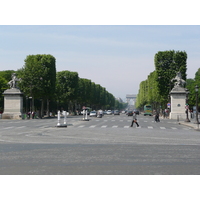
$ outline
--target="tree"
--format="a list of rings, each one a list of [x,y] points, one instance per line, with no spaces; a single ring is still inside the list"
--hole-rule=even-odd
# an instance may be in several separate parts
[[[6,70],[4,71],[0,71],[0,77],[3,77],[8,83],[12,78],[12,74],[17,72],[13,70]]]
[[[35,98],[42,99],[42,106],[44,100],[47,100],[47,113],[49,116],[49,100],[53,99],[53,98],[55,94],[56,74],[56,68],[55,63],[56,59],[51,55],[40,54],[36,55],[28,55],[25,60],[25,64],[22,68],[18,70],[19,78],[23,79],[22,80],[20,84],[20,87],[27,97],[32,97],[32,109],[34,112],[34,100]]]
[[[186,64],[187,56],[186,52],[176,51],[178,52],[172,51],[166,51],[162,52],[160,51],[155,55],[154,60],[156,71],[158,75],[158,80],[157,78],[158,84],[158,88],[160,96],[161,95],[163,103],[165,104],[168,100],[168,98],[169,92],[170,92],[173,85],[171,83],[171,79],[175,77],[176,76],[176,72],[180,71],[183,79],[186,80],[186,72],[187,68]]]
[[[79,80],[78,73],[76,72],[71,72],[66,70],[66,71],[57,72],[57,81],[56,88],[57,100],[62,103],[66,103],[72,107],[77,99],[78,91],[78,86]],[[74,109],[72,108],[71,108],[72,110]]]

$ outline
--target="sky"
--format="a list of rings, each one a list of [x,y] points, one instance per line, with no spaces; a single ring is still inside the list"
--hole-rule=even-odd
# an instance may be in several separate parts
[[[16,70],[21,68],[24,64],[24,60],[27,55],[42,54],[52,54],[56,59],[56,70],[59,71],[67,70],[75,72],[78,72],[80,78],[86,78],[106,88],[107,91],[111,93],[116,97],[120,97],[124,100],[127,94],[137,94],[139,89],[140,82],[146,80],[148,75],[155,70],[154,61],[154,56],[159,51],[175,50],[176,51],[185,51],[187,54],[187,78],[194,78],[196,72],[200,66],[200,26],[172,25],[173,26],[163,25],[0,25],[0,37],[1,41],[0,50],[0,70]]]
[[[193,0],[191,0],[191,4],[182,4],[180,9],[179,1],[173,1],[169,0],[165,6],[158,7],[157,1],[153,0],[150,2],[145,0],[141,2],[124,0],[122,5],[119,1],[106,1],[102,0],[100,5],[88,0],[68,2],[57,0],[57,4],[48,3],[48,10],[46,0],[40,1],[36,0],[31,6],[25,5],[23,0],[15,1],[8,0],[2,3],[2,9],[0,15],[0,70],[16,70],[21,68],[24,64],[24,60],[28,55],[43,54],[52,54],[56,59],[56,67],[57,71],[68,70],[74,72],[78,72],[80,78],[87,78],[105,88],[117,98],[119,97],[125,101],[127,94],[137,94],[139,89],[139,85],[142,81],[146,80],[148,75],[155,70],[154,61],[154,57],[157,52],[170,50],[181,51],[185,51],[188,57],[187,62],[187,78],[194,78],[196,72],[200,66],[200,27],[198,24],[198,7],[196,7]]]

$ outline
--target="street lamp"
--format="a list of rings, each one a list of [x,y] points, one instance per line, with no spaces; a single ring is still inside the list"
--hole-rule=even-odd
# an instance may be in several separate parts
[[[185,105],[186,113],[186,118],[185,122],[190,122],[189,118],[188,117],[188,113],[189,107],[188,102],[189,90],[187,89],[185,89],[186,93],[186,107]]]
[[[196,123],[199,124],[198,117],[198,90],[199,88],[196,84],[195,88],[196,96]]]

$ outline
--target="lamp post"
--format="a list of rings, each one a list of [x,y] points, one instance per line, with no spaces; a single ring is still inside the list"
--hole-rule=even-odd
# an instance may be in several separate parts
[[[198,117],[198,90],[199,88],[196,84],[195,88],[196,96],[196,123],[199,124]]]
[[[187,89],[185,89],[186,93],[186,107],[185,105],[186,113],[186,118],[185,122],[190,122],[189,118],[188,117],[188,112],[189,108],[188,101],[189,90]]]

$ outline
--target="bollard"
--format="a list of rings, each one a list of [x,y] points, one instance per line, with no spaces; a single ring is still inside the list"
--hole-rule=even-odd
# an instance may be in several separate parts
[[[58,111],[58,121],[57,126],[60,126],[60,111]]]
[[[66,113],[67,115],[66,111],[63,111],[64,119],[64,124],[67,124],[66,119]]]
[[[85,118],[87,121],[87,109],[86,112],[86,118]]]
[[[85,120],[85,110],[83,110],[83,120]]]
[[[60,124],[60,111],[58,111],[58,122],[56,127],[61,127],[59,128],[66,127],[67,127],[66,120],[66,111],[63,111],[64,119],[64,124]]]

